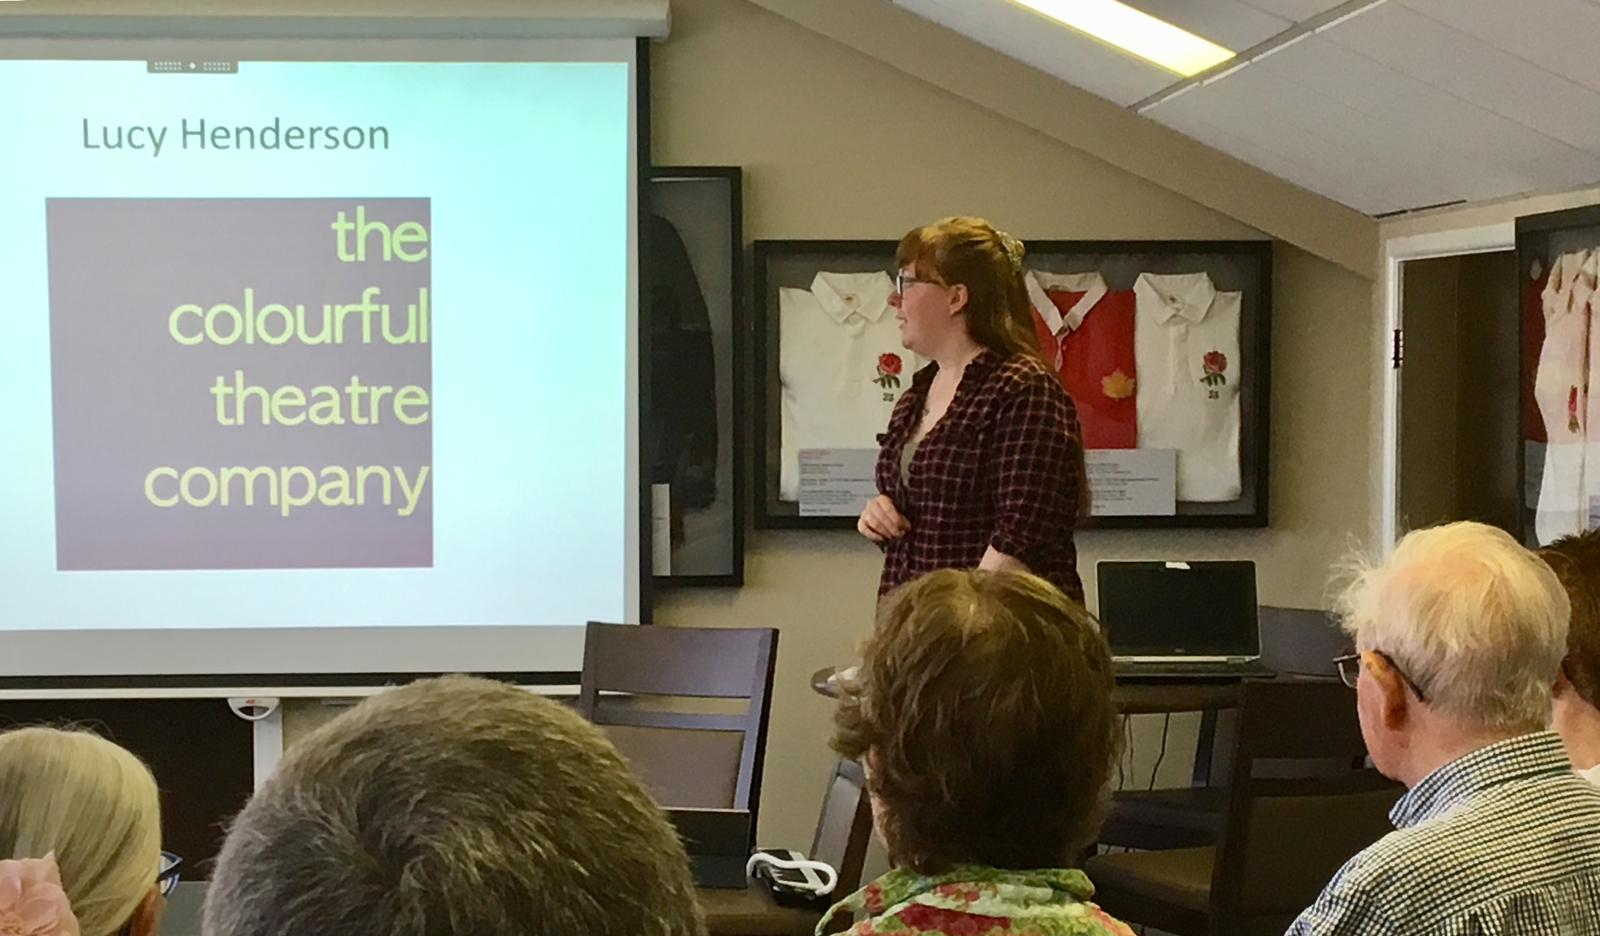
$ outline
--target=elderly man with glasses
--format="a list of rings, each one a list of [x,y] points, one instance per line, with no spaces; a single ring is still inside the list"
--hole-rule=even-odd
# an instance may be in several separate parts
[[[1344,624],[1358,651],[1340,660],[1342,676],[1357,690],[1357,709],[1371,758],[1378,769],[1409,788],[1390,814],[1396,830],[1350,860],[1290,929],[1291,936],[1341,936],[1493,933],[1514,936],[1600,934],[1600,790],[1575,775],[1550,724],[1553,687],[1564,653],[1570,607],[1566,593],[1548,566],[1502,531],[1476,523],[1457,523],[1409,534],[1382,565],[1359,572],[1340,605]]]

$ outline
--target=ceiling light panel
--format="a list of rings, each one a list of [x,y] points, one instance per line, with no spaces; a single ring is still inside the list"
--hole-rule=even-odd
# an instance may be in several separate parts
[[[1116,0],[1010,0],[1046,17],[1183,77],[1190,77],[1233,58],[1234,52],[1170,23]]]

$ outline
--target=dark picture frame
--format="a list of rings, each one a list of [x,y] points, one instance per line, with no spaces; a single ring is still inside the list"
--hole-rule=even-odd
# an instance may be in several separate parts
[[[1543,498],[1544,474],[1552,439],[1539,408],[1535,386],[1543,360],[1547,323],[1543,294],[1556,259],[1579,250],[1600,251],[1600,205],[1590,205],[1516,218],[1515,231],[1520,306],[1519,431],[1515,441],[1521,529],[1512,532],[1530,547],[1542,546],[1559,536],[1540,537],[1538,508]],[[1595,497],[1577,506],[1581,521],[1575,533],[1591,527],[1595,511],[1600,508],[1600,497]],[[1572,414],[1593,433],[1590,406]],[[1586,374],[1574,382],[1574,404],[1579,404],[1577,386],[1587,384]],[[1600,388],[1588,385],[1588,395],[1600,393]],[[1579,458],[1587,458],[1587,444],[1583,444]],[[1588,497],[1588,491],[1577,491],[1579,497]]]
[[[742,216],[742,168],[723,166],[665,167],[652,167],[640,219],[641,252],[650,258],[644,292],[650,337],[651,409],[644,468],[649,494],[653,580],[658,587],[743,585],[744,573],[745,495],[743,461],[746,417],[743,410],[745,311]]]
[[[1117,241],[1035,240],[1027,242],[1027,268],[1050,274],[1100,273],[1111,291],[1128,291],[1140,274],[1208,273],[1217,292],[1239,292],[1238,374],[1239,440],[1239,497],[1224,501],[1178,500],[1171,515],[1089,516],[1080,523],[1086,528],[1261,528],[1269,524],[1270,374],[1273,244],[1269,241]],[[817,272],[893,275],[895,240],[758,240],[753,244],[752,305],[755,391],[754,495],[756,527],[784,529],[855,529],[855,516],[802,516],[797,502],[782,495],[794,493],[796,469],[792,464],[785,479],[784,428],[780,290],[811,288]],[[852,434],[864,436],[862,447],[876,447],[875,439],[853,429]],[[898,386],[909,386],[909,365]]]

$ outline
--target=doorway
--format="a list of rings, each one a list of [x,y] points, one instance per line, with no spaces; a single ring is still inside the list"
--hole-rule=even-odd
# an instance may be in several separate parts
[[[1394,534],[1456,520],[1474,520],[1494,525],[1520,537],[1523,523],[1520,457],[1521,292],[1515,251],[1495,251],[1427,257],[1398,261],[1399,329],[1393,359],[1397,400],[1397,427]]]

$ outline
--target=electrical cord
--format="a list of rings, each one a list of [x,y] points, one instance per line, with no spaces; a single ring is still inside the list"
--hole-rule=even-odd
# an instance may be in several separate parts
[[[821,873],[823,880],[816,885],[796,882],[784,884],[788,889],[809,893],[815,896],[825,896],[833,892],[838,883],[838,873],[832,866],[824,862],[806,859],[793,861],[780,858],[766,852],[756,852],[747,860],[746,877],[754,876],[757,867],[764,864],[783,870],[799,871],[808,869]]]
[[[1166,752],[1171,721],[1171,712],[1164,715],[1163,727],[1158,755],[1151,773],[1150,783],[1147,790],[1154,791],[1158,774]]]

